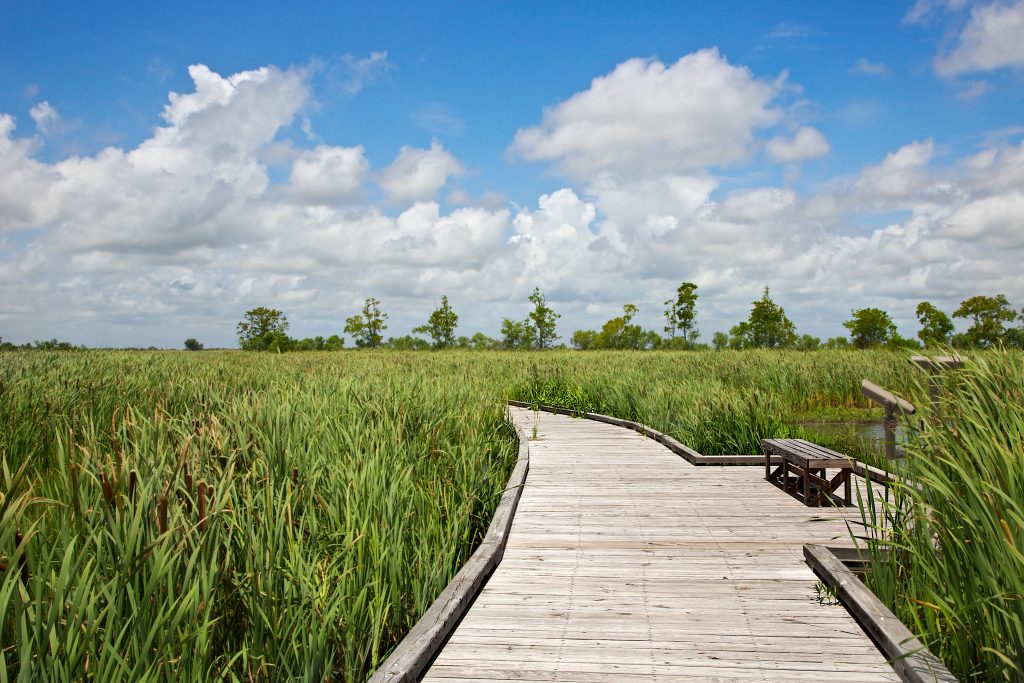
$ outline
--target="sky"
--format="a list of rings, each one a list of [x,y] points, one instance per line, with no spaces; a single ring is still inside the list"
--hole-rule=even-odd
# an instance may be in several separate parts
[[[190,336],[210,347],[236,346],[235,326],[247,310],[261,305],[285,311],[295,337],[338,334],[367,297],[380,298],[391,336],[407,335],[447,295],[460,318],[458,334],[499,336],[502,318],[524,319],[534,286],[546,293],[564,342],[578,329],[596,329],[629,302],[639,307],[638,323],[661,331],[663,304],[684,280],[698,284],[698,326],[704,340],[744,319],[766,286],[802,334],[837,337],[854,308],[877,307],[888,311],[906,337],[916,335],[915,305],[926,299],[949,313],[970,296],[1004,294],[1018,310],[1024,295],[1024,0],[923,0],[903,2],[514,2],[103,3],[0,2],[0,338],[17,343],[54,338],[86,345],[179,347]]]

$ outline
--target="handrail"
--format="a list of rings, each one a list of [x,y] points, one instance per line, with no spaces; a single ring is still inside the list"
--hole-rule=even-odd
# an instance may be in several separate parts
[[[863,396],[880,404],[884,407],[885,415],[883,424],[885,436],[885,454],[888,460],[892,460],[903,456],[897,452],[895,442],[896,418],[895,414],[897,407],[904,416],[915,413],[915,407],[907,401],[865,379],[863,379],[861,389]]]
[[[915,407],[911,403],[876,385],[868,380],[863,379],[861,389],[864,396],[882,405],[890,404],[896,407],[898,406],[903,413],[912,414],[915,412]]]

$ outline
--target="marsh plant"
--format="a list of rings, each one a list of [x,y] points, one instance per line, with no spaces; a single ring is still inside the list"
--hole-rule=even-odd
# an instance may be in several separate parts
[[[932,407],[924,386],[914,392],[921,419],[905,447],[908,456],[898,472],[908,483],[894,483],[881,495],[865,498],[862,508],[872,562],[866,580],[870,588],[963,680],[994,681],[1024,681],[1024,368],[1020,354],[996,351],[974,357],[964,369],[944,374],[938,404]]]
[[[449,581],[483,535],[514,460],[514,435],[505,427],[503,400],[492,379],[461,358],[435,358],[435,363],[413,369],[403,356],[367,353],[325,360],[312,354],[256,357],[239,353],[203,354],[85,352],[61,354],[7,354],[0,357],[3,385],[0,406],[0,680],[322,680],[330,677],[361,681],[380,662]]]

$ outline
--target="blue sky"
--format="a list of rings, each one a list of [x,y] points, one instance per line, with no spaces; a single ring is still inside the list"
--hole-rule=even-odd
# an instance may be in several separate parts
[[[1019,265],[1024,245],[1024,145],[1024,2],[939,0],[910,3],[373,3],[107,5],[0,3],[0,134],[0,260],[0,335],[13,341],[57,337],[85,344],[179,346],[184,334],[217,345],[232,345],[234,324],[249,306],[283,308],[296,334],[334,334],[366,295],[382,298],[394,334],[405,334],[447,293],[462,317],[461,332],[496,334],[503,316],[523,317],[532,286],[541,286],[563,314],[560,333],[598,325],[630,301],[641,307],[640,322],[659,329],[660,304],[685,279],[700,285],[699,323],[706,337],[739,321],[766,284],[803,332],[834,337],[852,308],[875,305],[890,311],[906,335],[916,332],[915,303],[927,298],[950,310],[973,293],[1004,293],[1019,307],[1024,301]]]

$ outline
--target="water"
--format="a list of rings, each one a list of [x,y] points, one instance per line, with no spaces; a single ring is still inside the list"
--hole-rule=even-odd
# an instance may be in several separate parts
[[[851,436],[863,442],[868,446],[883,449],[885,439],[884,428],[881,421],[872,422],[810,421],[797,423],[797,425],[812,434],[820,435],[824,437]],[[904,431],[902,425],[898,425],[896,431],[896,440],[898,444],[904,438]]]

